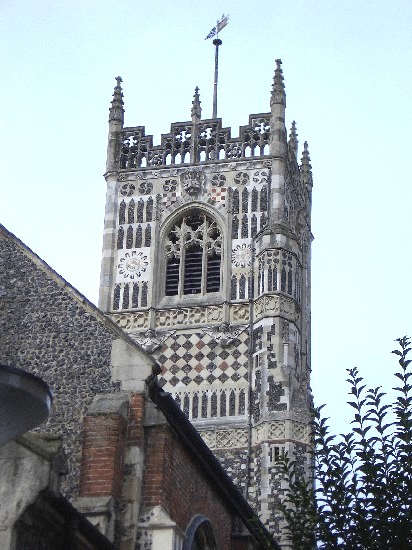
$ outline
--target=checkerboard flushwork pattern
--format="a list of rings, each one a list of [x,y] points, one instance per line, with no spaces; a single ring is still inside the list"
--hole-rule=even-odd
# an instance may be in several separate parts
[[[165,209],[172,205],[177,199],[177,192],[175,191],[169,191],[171,192],[163,193],[162,203],[162,207]]]
[[[162,367],[162,374],[159,381],[162,386],[170,386],[170,391],[175,390],[178,384],[191,388],[215,386],[227,383],[233,385],[242,379],[247,381],[248,371],[248,360],[247,356],[248,346],[248,335],[246,331],[238,336],[228,348],[222,348],[210,335],[202,333],[186,333],[170,336],[164,343],[156,358],[158,362]]]
[[[225,187],[212,187],[211,190],[210,196],[212,200],[223,203],[224,204],[226,200],[226,194],[227,188]]]

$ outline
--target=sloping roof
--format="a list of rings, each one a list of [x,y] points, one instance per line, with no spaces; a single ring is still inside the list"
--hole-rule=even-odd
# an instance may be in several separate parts
[[[145,352],[143,348],[97,307],[73,286],[61,276],[16,236],[5,228],[1,223],[0,225],[0,235],[14,243],[32,262],[48,276],[52,278],[69,296],[81,304],[82,307],[97,320],[105,324],[108,329],[119,337],[125,340],[144,356],[153,367],[157,366],[153,358]]]

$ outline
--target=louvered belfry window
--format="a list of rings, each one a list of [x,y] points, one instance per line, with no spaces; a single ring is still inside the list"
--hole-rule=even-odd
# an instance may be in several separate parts
[[[221,254],[222,242],[221,233],[216,222],[204,213],[200,211],[192,211],[179,218],[167,236],[165,248],[166,262],[166,275],[165,292],[167,296],[192,295],[200,295],[219,291],[221,283]]]

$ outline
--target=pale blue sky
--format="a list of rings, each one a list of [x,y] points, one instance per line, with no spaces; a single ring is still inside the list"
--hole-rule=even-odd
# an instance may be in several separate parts
[[[395,337],[412,332],[410,206],[412,195],[409,136],[412,120],[412,3],[408,0],[269,0],[249,1],[135,0],[0,0],[0,47],[3,74],[0,98],[2,104],[0,218],[5,225],[91,300],[97,301],[105,194],[104,178],[108,109],[116,75],[123,76],[127,125],[144,125],[157,143],[173,122],[189,119],[194,86],[199,85],[204,118],[212,116],[213,45],[203,39],[223,12],[231,14],[229,26],[223,31],[220,64],[218,114],[235,135],[250,113],[267,112],[276,57],[282,57],[287,96],[287,126],[296,119],[300,143],[309,141],[314,177],[313,206],[313,386],[317,403],[327,402],[335,424],[344,429],[345,368],[358,365],[372,383],[391,386],[394,361],[389,354]]]

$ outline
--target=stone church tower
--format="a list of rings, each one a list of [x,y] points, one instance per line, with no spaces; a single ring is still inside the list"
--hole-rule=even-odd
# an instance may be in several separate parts
[[[293,121],[288,139],[285,126],[286,100],[281,63],[277,59],[269,112],[250,115],[247,124],[239,128],[239,137],[232,137],[230,128],[222,127],[222,119],[202,119],[199,92],[196,87],[189,121],[173,123],[169,133],[162,134],[160,145],[153,145],[153,136],[145,134],[145,126],[125,127],[121,78],[117,78],[110,110],[106,181],[107,193],[99,307],[153,355],[163,370],[159,380],[165,391],[170,392],[272,532],[280,532],[275,506],[282,489],[276,466],[276,458],[284,449],[293,454],[303,469],[310,467],[307,457],[311,400],[309,381],[310,369],[310,252],[312,236],[310,228],[312,177],[308,148],[305,142],[300,164],[296,128]]]

